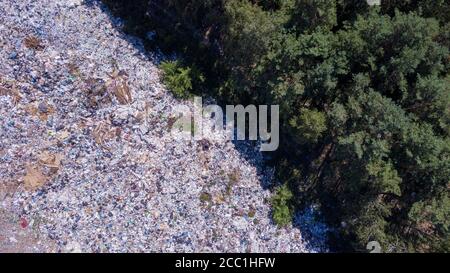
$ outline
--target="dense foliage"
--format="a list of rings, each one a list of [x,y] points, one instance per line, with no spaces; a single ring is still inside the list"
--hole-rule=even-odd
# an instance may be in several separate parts
[[[367,243],[373,240],[379,241],[385,251],[450,251],[450,53],[450,3],[445,0],[402,1],[392,0],[382,1],[381,7],[369,7],[364,0],[152,0],[138,1],[146,14],[133,17],[143,19],[147,28],[156,31],[157,41],[167,49],[175,49],[186,57],[186,61],[201,68],[207,77],[203,86],[227,102],[279,104],[282,128],[281,147],[276,158],[277,174],[286,184],[278,189],[274,201],[274,218],[282,224],[292,215],[292,208],[312,203],[320,204],[330,223],[340,231],[340,237],[354,250],[364,250]],[[128,1],[107,0],[109,4],[133,5]]]
[[[202,83],[204,79],[203,75],[194,67],[186,67],[179,61],[166,61],[161,63],[160,67],[163,72],[163,81],[165,84],[173,93],[177,98],[188,98],[192,92],[194,84],[198,85]]]

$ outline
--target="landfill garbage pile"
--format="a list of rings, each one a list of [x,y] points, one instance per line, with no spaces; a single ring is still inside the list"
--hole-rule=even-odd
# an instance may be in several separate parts
[[[270,199],[271,193],[267,186],[273,184],[273,170],[265,166],[257,145],[243,143],[236,145],[224,137],[188,141],[175,139],[169,132],[173,122],[172,109],[181,104],[191,105],[189,101],[176,100],[161,82],[157,65],[164,56],[146,52],[139,39],[125,35],[121,30],[123,23],[112,16],[102,4],[96,1],[64,0],[0,0],[0,252],[258,252],[302,252],[325,251],[323,235],[306,239],[300,227],[278,228],[271,219]],[[308,230],[315,230],[315,223],[311,221]],[[319,235],[325,227],[318,225]]]

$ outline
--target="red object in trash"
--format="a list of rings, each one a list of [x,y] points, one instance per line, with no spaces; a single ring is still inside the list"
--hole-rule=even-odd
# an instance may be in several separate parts
[[[21,218],[20,221],[20,225],[22,228],[26,228],[28,225],[28,223],[26,219],[25,218]]]

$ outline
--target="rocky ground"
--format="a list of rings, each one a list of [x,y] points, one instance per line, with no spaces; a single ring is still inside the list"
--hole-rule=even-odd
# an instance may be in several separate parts
[[[265,166],[258,148],[246,143],[235,144],[220,138],[192,141],[176,140],[169,132],[173,120],[171,109],[180,104],[190,104],[174,99],[161,83],[157,64],[162,56],[145,52],[140,41],[121,32],[121,20],[113,18],[98,1],[62,0],[0,0],[0,252],[274,252],[304,252],[325,250],[323,234],[324,228],[309,215],[298,215],[298,227],[278,228],[271,222],[268,185],[273,184],[273,171]]]

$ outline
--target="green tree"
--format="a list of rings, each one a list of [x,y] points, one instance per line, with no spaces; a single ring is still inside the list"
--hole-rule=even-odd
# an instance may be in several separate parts
[[[295,116],[290,120],[289,125],[292,127],[301,143],[317,143],[327,129],[327,123],[325,114],[316,110],[302,109],[299,116]]]
[[[288,23],[288,27],[294,27],[297,33],[311,32],[319,29],[324,30],[330,30],[337,25],[336,0],[295,0],[293,4],[289,13],[291,17]]]

